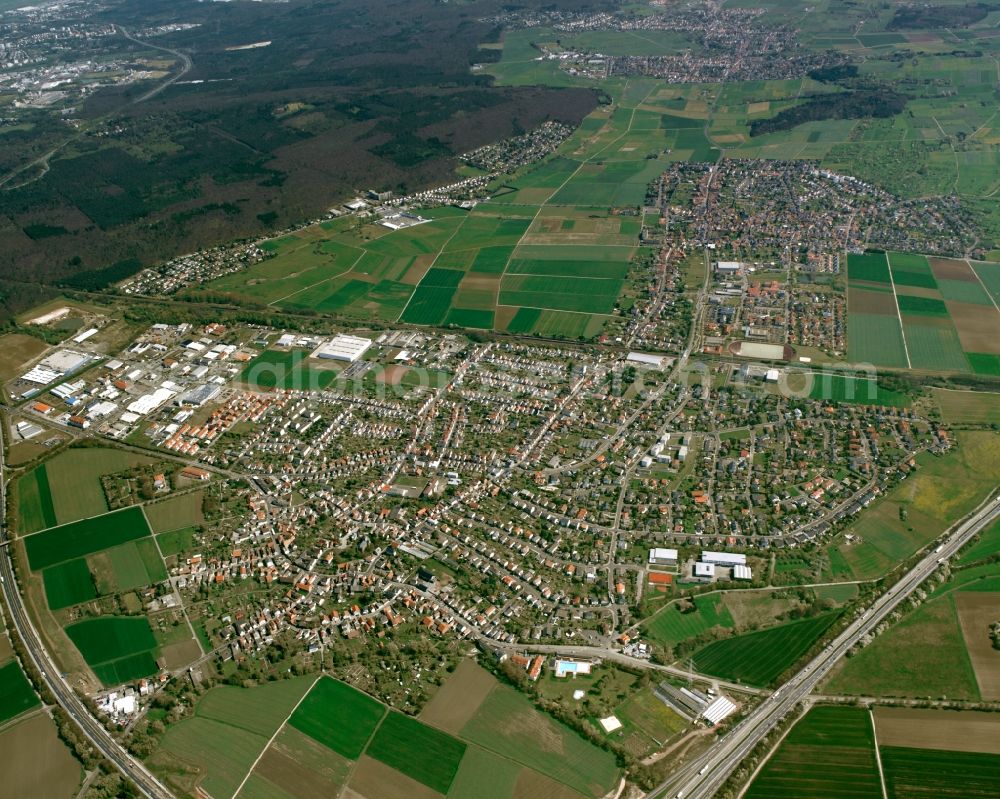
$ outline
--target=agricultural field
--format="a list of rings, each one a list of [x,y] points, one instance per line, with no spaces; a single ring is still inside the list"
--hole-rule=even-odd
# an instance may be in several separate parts
[[[322,676],[307,689],[308,679],[285,680],[248,689],[225,686],[211,689],[199,703],[194,716],[167,728],[160,753],[152,755],[150,764],[177,786],[190,793],[199,785],[217,799],[230,799],[239,787],[239,796],[298,799],[337,794],[345,786],[351,796],[385,799],[476,799],[512,799],[529,795],[550,796],[554,799],[595,799],[613,785],[618,773],[612,757],[537,711],[520,694],[500,685],[474,662],[463,662],[437,695],[444,701],[471,704],[471,713],[450,714],[440,705],[416,719],[388,709],[376,700],[337,680]],[[455,735],[427,721],[439,718],[453,727],[461,715],[477,716],[486,697],[502,689],[519,701],[512,719],[533,723],[534,728],[504,725],[485,728],[481,746],[468,734]],[[583,785],[575,788],[559,775],[572,771],[559,754],[569,756],[581,774],[569,778]],[[504,754],[501,736],[517,735],[515,759]],[[529,760],[533,757],[550,769],[535,770]],[[474,695],[462,695],[463,688],[479,686]],[[528,729],[537,729],[543,738],[534,741]],[[485,775],[497,778],[484,785]]]
[[[6,382],[20,375],[31,361],[39,357],[48,349],[48,345],[40,339],[20,333],[8,333],[0,337],[0,381]]]
[[[614,114],[599,109],[585,124],[590,136],[581,128],[553,157],[529,166],[496,188],[492,199],[468,211],[441,207],[418,212],[429,221],[397,231],[348,219],[334,220],[265,243],[275,256],[248,269],[213,281],[208,288],[236,299],[282,308],[337,314],[349,319],[492,330],[570,339],[591,339],[600,333],[630,290],[631,278],[646,260],[638,258],[642,218],[635,213],[644,201],[647,187],[665,168],[656,158],[670,150],[670,159],[717,160],[719,153],[704,136],[701,120],[669,113],[674,104],[657,105],[655,81],[636,81],[636,87],[623,92]],[[512,48],[519,33],[512,32],[506,43]]]
[[[313,799],[313,797],[336,796],[347,781],[350,770],[350,762],[336,755],[326,747],[287,724],[280,731],[262,755],[238,795],[247,799]]]
[[[619,773],[613,756],[585,741],[569,728],[537,711],[527,699],[512,688],[498,684],[482,703],[462,729],[459,737],[524,765],[587,796],[599,797],[611,790]]]
[[[117,617],[105,616],[80,621],[66,627],[66,633],[100,681],[107,687],[150,676],[157,671],[155,656],[157,645],[148,621],[145,617]]]
[[[701,672],[726,679],[753,685],[768,685],[803,656],[837,618],[837,613],[830,613],[807,619],[788,623],[762,631],[743,634],[711,643],[694,653],[692,660],[696,669]]]
[[[1000,755],[971,752],[962,752],[880,746],[880,755],[889,799],[915,799],[931,796],[942,799],[969,799],[995,796],[1000,774]]]
[[[345,758],[356,760],[361,754],[385,713],[385,707],[365,694],[340,681],[327,678],[318,681],[303,700],[289,720],[289,724]]]
[[[14,797],[30,797],[34,799],[75,799],[83,776],[83,768],[58,736],[55,723],[49,716],[43,713],[38,713],[16,723],[0,732],[0,771],[3,775],[5,794]]]
[[[202,509],[202,504],[204,495],[203,491],[192,491],[157,502],[148,503],[144,506],[146,515],[153,533],[158,534],[196,526],[201,524],[205,521]]]
[[[79,604],[97,598],[97,591],[92,574],[85,558],[76,558],[47,568],[42,572],[45,592],[50,609],[56,610]]]
[[[849,530],[856,538],[850,542],[843,540],[827,547],[832,560],[841,564],[848,579],[866,579],[880,576],[936,538],[954,521],[979,504],[995,486],[1000,476],[1000,444],[993,433],[964,431],[955,434],[956,445],[942,457],[922,452],[916,459],[918,469],[859,517]]]
[[[870,714],[859,708],[813,707],[792,729],[766,763],[745,794],[748,799],[821,799],[839,797],[854,797],[864,799],[880,796],[880,779],[875,754],[875,742]]]
[[[0,724],[5,723],[16,716],[41,704],[33,688],[16,660],[12,660],[0,667]]]
[[[874,711],[875,727],[880,746],[981,753],[985,754],[1000,755],[1000,718],[990,712],[942,710],[894,707],[876,707]]]
[[[33,570],[40,570],[53,565],[132,541],[150,536],[151,532],[141,507],[132,506],[120,510],[56,527],[28,536],[24,539],[30,565]]]
[[[936,388],[932,390],[934,400],[940,410],[942,419],[947,423],[992,424],[1000,422],[1000,393],[942,389]]]
[[[824,691],[829,693],[924,697],[929,696],[976,700],[983,698],[977,679],[981,675],[984,684],[996,691],[1000,674],[993,663],[985,661],[977,672],[970,655],[969,642],[963,631],[963,614],[969,614],[964,601],[971,599],[974,607],[980,605],[982,596],[987,607],[995,594],[981,594],[976,580],[966,581],[967,577],[977,577],[975,569],[958,571],[952,581],[939,588],[922,604],[852,657],[839,664],[825,684]],[[989,647],[988,626],[979,632],[985,647]]]
[[[896,407],[904,407],[910,405],[910,398],[904,394],[885,388],[878,383],[876,379],[826,373],[812,375],[811,398],[841,402]]]
[[[160,749],[164,757],[155,752],[149,764],[185,792],[193,793],[196,786],[201,786],[216,799],[230,799],[247,777],[252,765],[264,751],[271,736],[275,734],[311,685],[311,678],[295,678],[260,685],[252,688],[217,687],[210,691],[200,700],[193,716],[168,727],[163,737]]]
[[[19,525],[22,532],[32,532],[108,512],[108,507],[100,481],[101,476],[125,470],[143,464],[153,463],[152,459],[131,453],[97,447],[69,448],[18,479],[17,488]]]
[[[983,274],[992,282],[1000,272],[1000,264],[972,264],[968,261],[924,256],[916,253],[874,253],[848,254],[848,354],[851,361],[895,368],[909,368],[931,371],[1000,375],[1000,342],[995,335],[1000,321],[1000,310],[988,290]]]
[[[493,689],[496,684],[495,678],[471,660],[465,659],[457,667],[455,671],[425,706],[419,716],[421,721],[456,735],[472,717],[479,706]]]
[[[367,755],[442,794],[447,794],[457,773],[466,749],[465,743],[450,735],[397,712],[391,710],[379,726],[366,751]]]
[[[682,613],[677,603],[670,604],[645,623],[643,628],[647,637],[654,641],[666,644],[674,644],[694,637],[716,627],[727,629],[735,628],[735,623],[720,594],[701,595],[694,599],[695,611]]]

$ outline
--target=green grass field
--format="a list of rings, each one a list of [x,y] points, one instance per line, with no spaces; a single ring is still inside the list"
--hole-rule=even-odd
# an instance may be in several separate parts
[[[202,506],[204,494],[201,490],[183,494],[158,502],[145,505],[145,512],[152,531],[157,534],[196,526],[204,522],[204,516],[202,512]]]
[[[212,689],[199,700],[194,715],[168,727],[162,738],[161,751],[154,754],[150,762],[154,769],[169,777],[176,777],[179,786],[190,786],[186,779],[197,780],[200,776],[202,787],[216,799],[230,799],[282,723],[311,684],[313,678],[303,677],[261,684],[250,688],[220,686]]]
[[[880,405],[896,407],[904,407],[910,404],[910,399],[904,394],[884,388],[874,379],[823,373],[812,375],[813,382],[810,397],[817,399],[860,404]]]
[[[141,507],[132,506],[124,509],[39,532],[24,539],[31,569],[36,570],[151,535]]]
[[[688,613],[681,613],[676,604],[670,605],[644,624],[645,633],[652,640],[668,644],[674,644],[696,636],[714,627],[731,628],[735,626],[734,620],[718,594],[695,597],[694,602],[696,611]]]
[[[46,568],[43,572],[43,581],[49,608],[56,610],[89,601],[97,596],[94,580],[89,569],[85,558],[80,557]]]
[[[153,654],[156,648],[156,643],[148,621],[145,617],[98,617],[77,622],[66,627],[66,633],[102,683],[108,686],[130,681],[153,674],[157,669]]]
[[[529,767],[594,799],[604,795],[615,786],[619,772],[613,755],[590,744],[567,727],[536,710],[527,698],[507,686],[497,685],[460,732],[460,737]],[[538,741],[548,741],[544,747]]]
[[[378,760],[436,791],[446,795],[458,771],[461,760],[466,750],[466,744],[450,735],[395,711],[390,711],[378,728],[366,751],[368,755]]]
[[[694,654],[692,659],[697,670],[715,676],[752,685],[768,685],[806,653],[813,644],[836,619],[837,614],[833,613],[785,624],[761,631],[739,635],[711,643]]]
[[[18,505],[20,529],[25,532],[32,532],[59,524],[63,525],[73,521],[107,512],[108,508],[100,480],[100,476],[126,470],[140,464],[153,463],[151,458],[117,450],[99,447],[82,447],[65,450],[27,474],[18,481]]]
[[[891,280],[888,261],[885,253],[866,253],[862,254],[848,253],[848,282],[862,281],[860,282],[889,284]]]
[[[975,675],[970,663],[952,596],[946,595],[927,602],[880,636],[876,640],[839,666],[823,689],[829,693],[899,696],[945,696],[955,699],[979,699],[979,693]]]
[[[1000,552],[1000,519],[988,526],[978,535],[978,539],[962,553],[958,560],[959,564],[966,565],[992,556]]]
[[[362,754],[369,739],[385,713],[385,707],[372,698],[344,683],[330,678],[323,678],[317,682],[289,720],[290,725],[323,744],[336,753],[355,761]]]
[[[872,723],[868,712],[858,708],[826,707],[813,707],[793,728],[764,766],[744,795],[749,799],[834,799],[838,797],[864,799],[877,799],[881,794]]]
[[[974,799],[978,797],[995,797],[1000,780],[1000,755],[884,746],[879,748],[889,799],[923,799],[928,796],[937,799]]]
[[[515,791],[522,768],[519,764],[473,745],[468,745],[448,794],[448,799],[511,799],[516,795]]]
[[[852,523],[851,530],[861,541],[850,544],[842,541],[831,545],[830,551],[838,551],[846,562],[854,579],[869,579],[879,576],[936,538],[954,521],[968,512],[986,497],[1000,478],[1000,443],[994,433],[963,431],[956,435],[957,446],[941,457],[922,452],[916,459],[919,468]],[[905,510],[906,519],[901,518]]]
[[[15,659],[0,667],[0,724],[14,717],[41,704],[30,683]]]
[[[33,532],[55,526],[57,522],[46,467],[42,464],[19,479],[17,483],[20,529],[26,532]]]

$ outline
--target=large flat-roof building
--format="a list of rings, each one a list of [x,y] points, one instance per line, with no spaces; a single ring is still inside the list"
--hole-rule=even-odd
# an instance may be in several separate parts
[[[746,555],[737,553],[702,551],[701,562],[730,567],[737,565],[746,565]]]
[[[660,548],[649,548],[648,560],[649,564],[662,565],[676,565],[678,560],[678,553],[677,549]]]
[[[332,360],[352,363],[361,358],[374,343],[372,339],[341,334],[339,334],[319,347],[311,355],[316,358]]]

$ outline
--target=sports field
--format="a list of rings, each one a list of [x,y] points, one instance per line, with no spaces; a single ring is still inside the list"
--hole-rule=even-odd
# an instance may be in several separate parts
[[[32,708],[41,705],[39,700],[16,660],[12,660],[0,667],[0,723],[4,723],[10,719]]]
[[[105,686],[111,686],[149,676],[155,673],[157,669],[154,657],[156,645],[148,620],[144,617],[116,617],[104,616],[80,621],[66,627],[67,634],[87,663]]]
[[[860,708],[813,707],[792,729],[775,752],[766,763],[745,794],[748,799],[816,799],[841,797],[863,799],[873,799],[881,795],[872,724],[869,713]]]
[[[1000,311],[988,288],[1000,273],[1000,264],[972,263],[964,260],[930,257],[914,253],[870,252],[862,254],[848,254],[848,357],[853,362],[896,368],[909,368],[933,371],[1000,375],[1000,343],[995,333],[1000,327]]]
[[[39,532],[24,538],[31,569],[36,570],[151,535],[150,530],[141,507],[131,506],[126,508]]]
[[[697,671],[734,681],[755,685],[768,685],[805,654],[814,643],[837,618],[836,612],[785,624],[765,630],[736,636],[711,643],[694,654],[692,660]]]

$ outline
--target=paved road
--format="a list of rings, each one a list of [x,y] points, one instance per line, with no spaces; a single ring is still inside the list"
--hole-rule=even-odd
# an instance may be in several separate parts
[[[938,567],[939,562],[954,555],[969,539],[1000,516],[1000,496],[988,500],[951,528],[944,543],[921,559],[905,576],[885,593],[818,655],[708,751],[648,794],[649,798],[682,797],[686,799],[711,799],[745,756],[786,716],[793,711],[800,701],[806,698],[833,667],[862,637],[868,634],[919,586]]]
[[[150,799],[173,799],[173,794],[141,763],[130,756],[93,716],[62,676],[59,668],[50,657],[25,609],[13,569],[5,520],[6,484],[4,469],[2,441],[3,432],[0,428],[0,519],[4,520],[0,524],[0,578],[11,621],[22,641],[31,660],[57,702],[69,715],[92,744],[129,779],[137,786],[141,793]]]
[[[137,44],[174,55],[180,60],[182,66],[181,70],[135,100],[136,105],[156,96],[189,72],[193,66],[192,59],[185,53],[138,39],[122,26],[117,27],[124,37]]]

